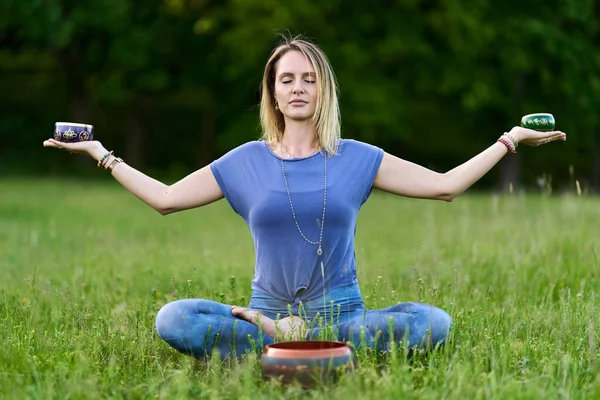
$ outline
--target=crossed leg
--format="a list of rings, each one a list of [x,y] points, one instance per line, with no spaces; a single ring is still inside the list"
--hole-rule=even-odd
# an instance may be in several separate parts
[[[377,310],[358,310],[346,321],[334,327],[337,332],[338,340],[352,342],[356,348],[363,344],[368,347],[386,351],[390,349],[390,345],[393,340],[396,344],[403,342],[410,348],[415,346],[426,349],[433,349],[438,345],[443,345],[452,326],[452,321],[448,313],[441,309],[430,305],[421,303],[408,302]],[[234,307],[232,313],[258,326],[266,333],[277,340],[301,340],[307,337],[316,338],[320,335],[319,328],[308,329],[306,323],[299,317],[289,317],[274,321],[254,311],[239,307]]]
[[[249,351],[258,349],[260,351],[264,346],[273,342],[273,338],[262,331],[255,325],[232,314],[232,306],[222,304],[211,300],[195,299],[183,299],[168,303],[159,310],[156,319],[156,328],[159,336],[171,346],[182,353],[199,358],[209,356],[214,350],[218,350],[221,356],[225,358],[231,355],[238,357]]]
[[[392,340],[397,344],[403,342],[410,348],[416,346],[423,349],[433,349],[438,345],[443,345],[452,326],[452,319],[444,310],[427,304],[408,302],[377,310],[367,310],[350,318],[348,322],[339,326],[339,340],[352,342],[357,348],[362,345],[379,350],[388,351]]]
[[[304,322],[300,317],[288,317],[275,321],[255,311],[200,299],[186,299],[174,301],[162,307],[157,315],[156,326],[159,336],[178,351],[199,358],[210,355],[216,348],[223,358],[230,355],[239,356],[251,350],[260,350],[266,345],[278,340],[301,340],[307,337],[307,333],[314,338],[318,337],[318,328],[312,328],[309,333]],[[395,343],[404,342],[409,347],[432,349],[445,343],[448,334],[452,326],[451,318],[445,311],[430,305],[419,303],[404,303],[378,310],[358,310],[347,320],[337,326],[338,340],[352,342],[356,348],[363,345],[388,352],[392,339]]]

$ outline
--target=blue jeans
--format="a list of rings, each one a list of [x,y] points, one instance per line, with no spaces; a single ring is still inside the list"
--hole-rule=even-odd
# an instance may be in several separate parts
[[[335,289],[321,297],[301,303],[290,304],[274,299],[261,291],[253,290],[248,308],[274,320],[298,314],[305,320],[309,329],[306,339],[336,340],[351,343],[357,349],[363,346],[388,352],[392,339],[397,344],[402,342],[409,347],[430,348],[444,344],[452,323],[450,316],[444,311],[433,306],[420,303],[403,303],[379,310],[367,310],[364,305],[358,284]],[[162,307],[156,318],[156,328],[160,337],[178,351],[199,358],[208,356],[216,349],[222,357],[240,356],[249,351],[262,351],[264,346],[274,342],[273,338],[267,335],[253,324],[231,314],[231,306],[204,299],[184,299],[171,302]]]

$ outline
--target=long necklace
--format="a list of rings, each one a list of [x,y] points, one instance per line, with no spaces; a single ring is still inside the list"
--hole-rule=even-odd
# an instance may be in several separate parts
[[[304,239],[309,243],[314,245],[318,245],[317,254],[322,256],[322,243],[324,223],[326,209],[327,187],[327,157],[325,154],[324,159],[324,195],[322,217],[320,227],[319,241],[315,242],[308,239],[302,231],[297,220],[295,213],[287,179],[285,171],[283,157],[280,156],[282,172],[291,209],[295,224],[299,232]],[[293,157],[286,149],[285,151],[291,156]],[[281,143],[280,153],[283,146]]]

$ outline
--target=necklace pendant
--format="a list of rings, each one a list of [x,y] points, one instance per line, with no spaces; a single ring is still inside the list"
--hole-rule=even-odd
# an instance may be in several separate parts
[[[319,246],[318,250],[317,248],[317,253],[319,256],[322,255],[323,251],[322,253],[322,248]]]

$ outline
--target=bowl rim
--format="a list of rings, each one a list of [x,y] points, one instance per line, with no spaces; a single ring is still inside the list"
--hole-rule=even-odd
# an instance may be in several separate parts
[[[67,125],[72,126],[89,128],[93,128],[93,125],[89,124],[76,123],[68,122],[55,122],[55,126],[58,125]]]
[[[289,358],[296,359],[319,358],[329,358],[333,357],[346,356],[352,353],[351,347],[345,343],[337,341],[326,341],[311,340],[307,341],[292,341],[278,342],[266,345],[263,352],[263,356],[274,358]],[[297,348],[292,347],[297,346]]]
[[[539,117],[541,116],[546,117],[550,117],[554,118],[553,114],[549,113],[533,113],[525,115],[521,118],[523,119],[531,117]]]

